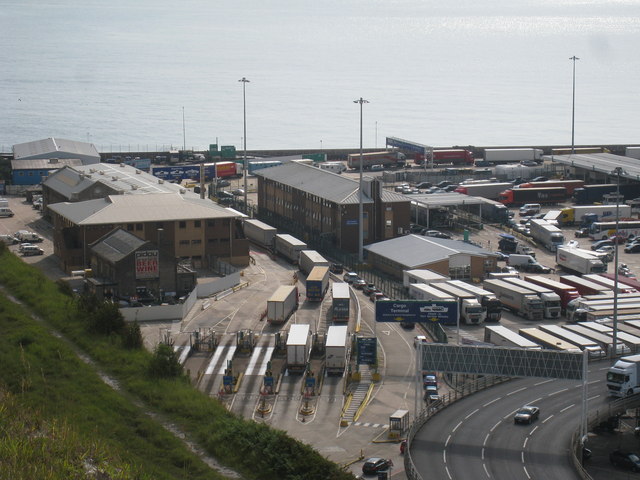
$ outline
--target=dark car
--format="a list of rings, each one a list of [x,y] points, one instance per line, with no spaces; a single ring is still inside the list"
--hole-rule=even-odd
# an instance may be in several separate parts
[[[372,474],[388,470],[393,464],[392,460],[378,457],[373,457],[365,460],[365,462],[363,465],[362,470],[364,474]]]
[[[449,234],[436,230],[427,230],[422,234],[425,236],[439,238],[445,239],[449,239],[453,238]]]
[[[604,246],[605,246],[609,245],[613,247],[614,243],[612,240],[606,239],[607,240],[602,240],[594,242],[591,246],[591,250],[595,251]]]
[[[616,450],[610,453],[609,458],[612,465],[623,468],[628,469],[634,472],[640,472],[640,458],[637,454],[629,452],[625,452],[620,450]]]
[[[425,189],[430,188],[434,185],[430,182],[429,182],[423,181],[425,182],[421,182],[415,185],[415,188],[421,189]]]
[[[343,273],[344,269],[344,267],[342,264],[336,263],[332,263],[330,266],[330,272],[337,274],[339,274]]]
[[[524,160],[520,162],[521,165],[529,167],[534,167],[538,166],[537,162],[536,162],[532,160]]]
[[[362,289],[364,294],[368,296],[372,294],[373,292],[378,290],[373,283],[367,283]]]
[[[636,253],[640,252],[640,243],[634,243],[630,245],[625,247],[624,250],[625,253]]]
[[[444,191],[447,192],[453,192],[457,187],[458,189],[458,185],[454,185],[449,185],[443,188]]]
[[[535,420],[539,418],[540,410],[537,406],[529,405],[525,405],[516,411],[514,418],[514,424],[522,423],[531,424]]]
[[[547,177],[543,176],[538,176],[531,180],[531,182],[545,182],[549,180]]]
[[[584,227],[575,231],[575,237],[578,238],[585,238],[589,236],[589,228],[585,227]]]
[[[441,189],[448,186],[452,184],[452,182],[445,180],[442,181],[435,185]]]

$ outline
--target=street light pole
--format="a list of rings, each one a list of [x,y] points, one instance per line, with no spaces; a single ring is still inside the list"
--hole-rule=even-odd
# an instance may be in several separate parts
[[[250,81],[244,77],[238,81],[243,83],[243,88],[243,166],[244,188],[244,205],[245,213],[248,213],[247,192],[247,172],[248,168],[247,161],[246,134],[246,83],[249,83]]]
[[[616,167],[612,173],[616,175],[617,179],[616,190],[616,212],[614,250],[614,266],[615,270],[614,275],[614,287],[613,310],[613,333],[612,337],[613,345],[613,352],[610,358],[614,358],[617,353],[617,342],[618,320],[618,303],[619,257],[619,241],[618,237],[619,233],[619,208],[620,186],[620,177],[622,173],[625,173],[622,167]]]
[[[575,152],[575,144],[574,140],[575,124],[575,66],[576,60],[580,59],[574,55],[569,59],[573,61],[573,77],[572,100],[572,125],[571,148],[571,153],[574,154]]]
[[[358,221],[359,231],[358,254],[358,259],[359,263],[363,263],[363,241],[364,237],[363,222],[363,103],[370,103],[361,97],[357,100],[354,100],[354,103],[358,103],[360,106],[360,143],[359,188],[359,216]]]

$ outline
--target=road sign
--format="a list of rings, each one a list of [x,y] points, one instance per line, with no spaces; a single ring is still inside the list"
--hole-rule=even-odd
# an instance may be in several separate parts
[[[377,322],[412,322],[453,324],[457,324],[458,313],[457,302],[435,301],[407,300],[378,300],[375,304],[375,314]]]
[[[367,364],[371,365],[376,363],[376,359],[377,339],[374,337],[357,337],[357,364]]]

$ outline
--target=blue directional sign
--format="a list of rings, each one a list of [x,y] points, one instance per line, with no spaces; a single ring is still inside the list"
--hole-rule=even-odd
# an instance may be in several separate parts
[[[376,359],[377,339],[374,337],[357,337],[357,364],[367,364],[372,365],[376,363]]]
[[[457,324],[458,314],[458,306],[456,302],[436,301],[406,300],[378,300],[375,304],[375,314],[377,322],[418,322],[427,323],[429,322],[453,325]]]
[[[305,386],[309,388],[313,388],[315,386],[316,382],[316,378],[314,377],[306,377],[305,382]]]
[[[233,376],[228,375],[224,375],[223,378],[223,385],[225,386],[229,386],[233,385]]]

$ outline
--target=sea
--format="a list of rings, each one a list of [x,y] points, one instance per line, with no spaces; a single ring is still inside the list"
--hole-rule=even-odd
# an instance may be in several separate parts
[[[364,148],[384,148],[386,137],[397,137],[436,147],[460,146],[571,145],[573,129],[575,145],[640,144],[640,0],[115,0],[0,0],[0,151],[10,151],[13,144],[51,137],[91,142],[102,152],[153,151],[181,148],[204,150],[213,144],[260,149],[308,149],[359,148],[361,136]]]

